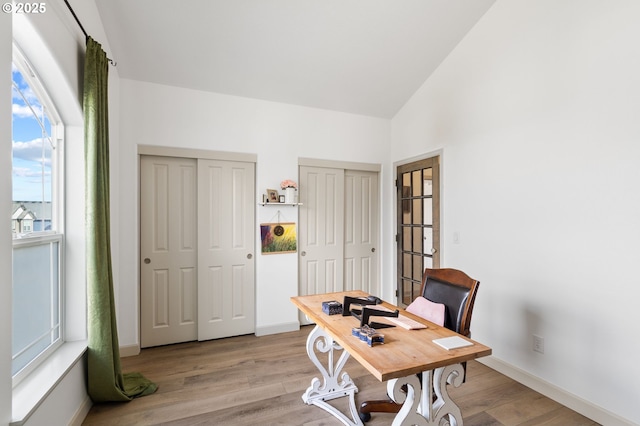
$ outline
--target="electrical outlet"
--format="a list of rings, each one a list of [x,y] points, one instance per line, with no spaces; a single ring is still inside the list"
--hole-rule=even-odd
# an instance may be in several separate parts
[[[544,338],[540,336],[534,335],[533,336],[533,351],[538,352],[542,354],[544,354]]]

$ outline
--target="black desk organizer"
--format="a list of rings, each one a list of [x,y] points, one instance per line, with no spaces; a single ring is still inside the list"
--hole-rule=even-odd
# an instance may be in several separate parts
[[[372,296],[365,298],[361,298],[346,296],[344,298],[342,315],[345,316],[351,315],[360,320],[360,327],[367,325],[372,328],[377,329],[395,327],[394,325],[375,322],[369,322],[371,317],[377,316],[384,317],[393,317],[397,318],[399,314],[399,310],[391,311],[384,311],[373,308],[367,306],[379,304],[382,302],[379,298]],[[351,309],[351,304],[360,305],[363,309]]]

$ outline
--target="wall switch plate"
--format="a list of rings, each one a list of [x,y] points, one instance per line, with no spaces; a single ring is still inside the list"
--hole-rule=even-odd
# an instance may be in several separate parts
[[[455,244],[459,244],[460,242],[460,233],[458,231],[454,231],[453,234],[453,243]]]
[[[544,352],[544,338],[540,336],[534,335],[533,336],[533,351],[543,354]]]

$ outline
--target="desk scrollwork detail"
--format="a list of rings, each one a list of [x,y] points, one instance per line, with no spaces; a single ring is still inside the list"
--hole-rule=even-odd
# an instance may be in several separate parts
[[[315,396],[324,395],[327,400],[327,396],[337,392],[343,397],[354,385],[352,380],[347,372],[341,372],[344,366],[349,357],[349,353],[346,351],[329,336],[322,332],[321,328],[317,327],[309,334],[307,342],[307,352],[310,359],[318,369],[324,379],[322,383],[317,377],[313,379],[310,386],[305,394],[309,398]],[[316,351],[327,354],[327,364],[326,368],[319,358]],[[342,351],[337,363],[334,363],[334,351]]]
[[[395,402],[403,405],[392,425],[409,424],[423,426],[440,425],[444,418],[444,423],[453,426],[462,426],[463,422],[460,410],[447,393],[447,384],[458,387],[463,383],[464,370],[461,364],[454,364],[431,371],[423,372],[422,383],[433,383],[433,387],[423,387],[418,377],[414,375],[400,379],[393,379],[387,383],[387,392]]]
[[[311,384],[302,396],[303,401],[307,404],[312,404],[318,406],[331,413],[346,425],[361,425],[355,405],[354,395],[358,390],[348,373],[342,371],[350,355],[344,349],[319,327],[317,325],[307,337],[307,354],[322,376],[322,381],[317,376],[312,379]],[[344,396],[349,396],[349,408],[351,419],[346,416],[334,407],[324,402]],[[326,354],[326,367],[320,359],[318,353]],[[336,364],[334,360],[334,351],[340,351],[341,354]]]

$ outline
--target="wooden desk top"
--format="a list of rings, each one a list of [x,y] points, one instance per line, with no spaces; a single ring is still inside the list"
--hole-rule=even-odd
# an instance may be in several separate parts
[[[342,303],[345,295],[356,297],[367,297],[367,293],[360,291],[348,291],[315,295],[292,297],[292,302],[313,321],[330,335],[380,381],[404,377],[440,367],[490,355],[491,348],[460,335],[444,327],[439,326],[400,309],[401,314],[427,325],[427,329],[407,330],[401,327],[386,328],[379,330],[384,336],[384,344],[370,347],[352,335],[352,328],[360,325],[354,316],[328,315],[322,312],[322,302],[333,300]],[[458,335],[472,342],[473,345],[451,350],[447,350],[432,342],[434,339]],[[398,307],[383,301],[383,306],[394,310]],[[383,322],[382,317],[375,317],[374,321]]]

